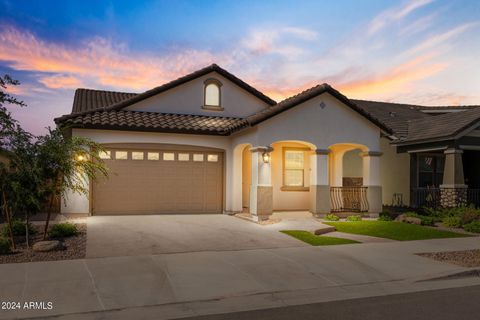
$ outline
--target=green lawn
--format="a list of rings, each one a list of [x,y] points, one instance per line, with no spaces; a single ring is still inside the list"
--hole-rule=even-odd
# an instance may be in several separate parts
[[[283,230],[279,232],[281,232],[302,241],[307,243],[313,246],[317,246],[338,245],[345,244],[360,243],[357,241],[340,238],[324,236],[319,236],[315,235],[310,232],[301,230]]]
[[[468,235],[448,231],[438,230],[428,227],[398,222],[384,221],[359,221],[357,222],[324,222],[324,223],[335,227],[340,232],[372,236],[402,241],[419,240],[441,238],[446,238],[467,237]]]

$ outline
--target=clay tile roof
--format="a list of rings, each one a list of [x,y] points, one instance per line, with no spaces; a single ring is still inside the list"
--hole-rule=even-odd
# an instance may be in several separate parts
[[[127,111],[120,110],[118,111],[95,111],[88,113],[78,115],[62,121],[62,125],[80,128],[111,129],[114,130],[127,130],[184,133],[209,134],[216,135],[228,135],[232,131],[243,127],[248,124],[244,119],[227,117],[218,117],[194,115],[173,114],[149,112]]]
[[[76,89],[72,109],[72,113],[77,113],[99,109],[109,106],[128,99],[133,97],[137,95],[136,93],[131,93],[108,91],[88,89],[78,88],[80,89]]]
[[[406,136],[408,132],[408,128],[410,120],[430,118],[433,117],[420,111],[419,106],[404,104],[382,102],[350,99],[352,102],[363,109],[372,116],[378,119],[392,130],[397,137],[401,138]]]
[[[421,141],[453,139],[459,134],[471,127],[480,121],[480,108],[470,108],[469,110],[427,117],[410,121],[408,125],[408,135],[397,143],[421,142]]]

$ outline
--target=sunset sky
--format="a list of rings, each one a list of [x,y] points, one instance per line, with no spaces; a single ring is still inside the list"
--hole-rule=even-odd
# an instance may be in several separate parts
[[[141,92],[213,63],[218,64],[274,99],[279,101],[316,84],[326,82],[351,98],[435,105],[480,104],[480,1],[429,0],[407,1],[360,1],[356,0],[314,1],[179,1],[34,1],[0,0],[0,74],[9,74],[23,83],[12,91],[29,105],[25,108],[11,110],[25,128],[37,134],[43,132],[46,126],[53,126],[53,118],[70,112],[75,88],[79,87],[132,92]]]

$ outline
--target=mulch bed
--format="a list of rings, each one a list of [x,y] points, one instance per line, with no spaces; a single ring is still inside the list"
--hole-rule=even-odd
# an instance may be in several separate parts
[[[474,250],[454,251],[446,252],[424,253],[420,253],[417,255],[424,257],[430,258],[438,261],[451,263],[465,267],[480,267],[480,249],[476,249]]]
[[[24,239],[22,242],[16,241],[16,251],[13,253],[4,255],[0,255],[0,264],[29,262],[38,261],[48,261],[63,260],[80,259],[85,258],[86,251],[87,227],[85,223],[77,224],[78,233],[76,236],[65,238],[61,240],[65,246],[65,250],[60,250],[48,252],[34,252],[31,248],[27,249]],[[34,243],[42,240],[43,230],[43,226],[39,226],[35,225],[34,228],[38,231],[35,235],[30,237],[30,247]]]

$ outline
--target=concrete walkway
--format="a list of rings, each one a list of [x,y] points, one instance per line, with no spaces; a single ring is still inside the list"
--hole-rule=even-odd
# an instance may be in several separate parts
[[[307,246],[233,251],[199,252],[153,255],[113,257],[66,261],[0,265],[0,301],[41,301],[53,303],[53,310],[41,310],[1,311],[0,318],[53,316],[71,314],[65,319],[162,319],[291,305],[441,288],[479,284],[480,278],[427,282],[415,281],[466,270],[461,267],[413,255],[417,252],[472,249],[480,247],[479,237],[405,242],[391,242],[319,247]]]

